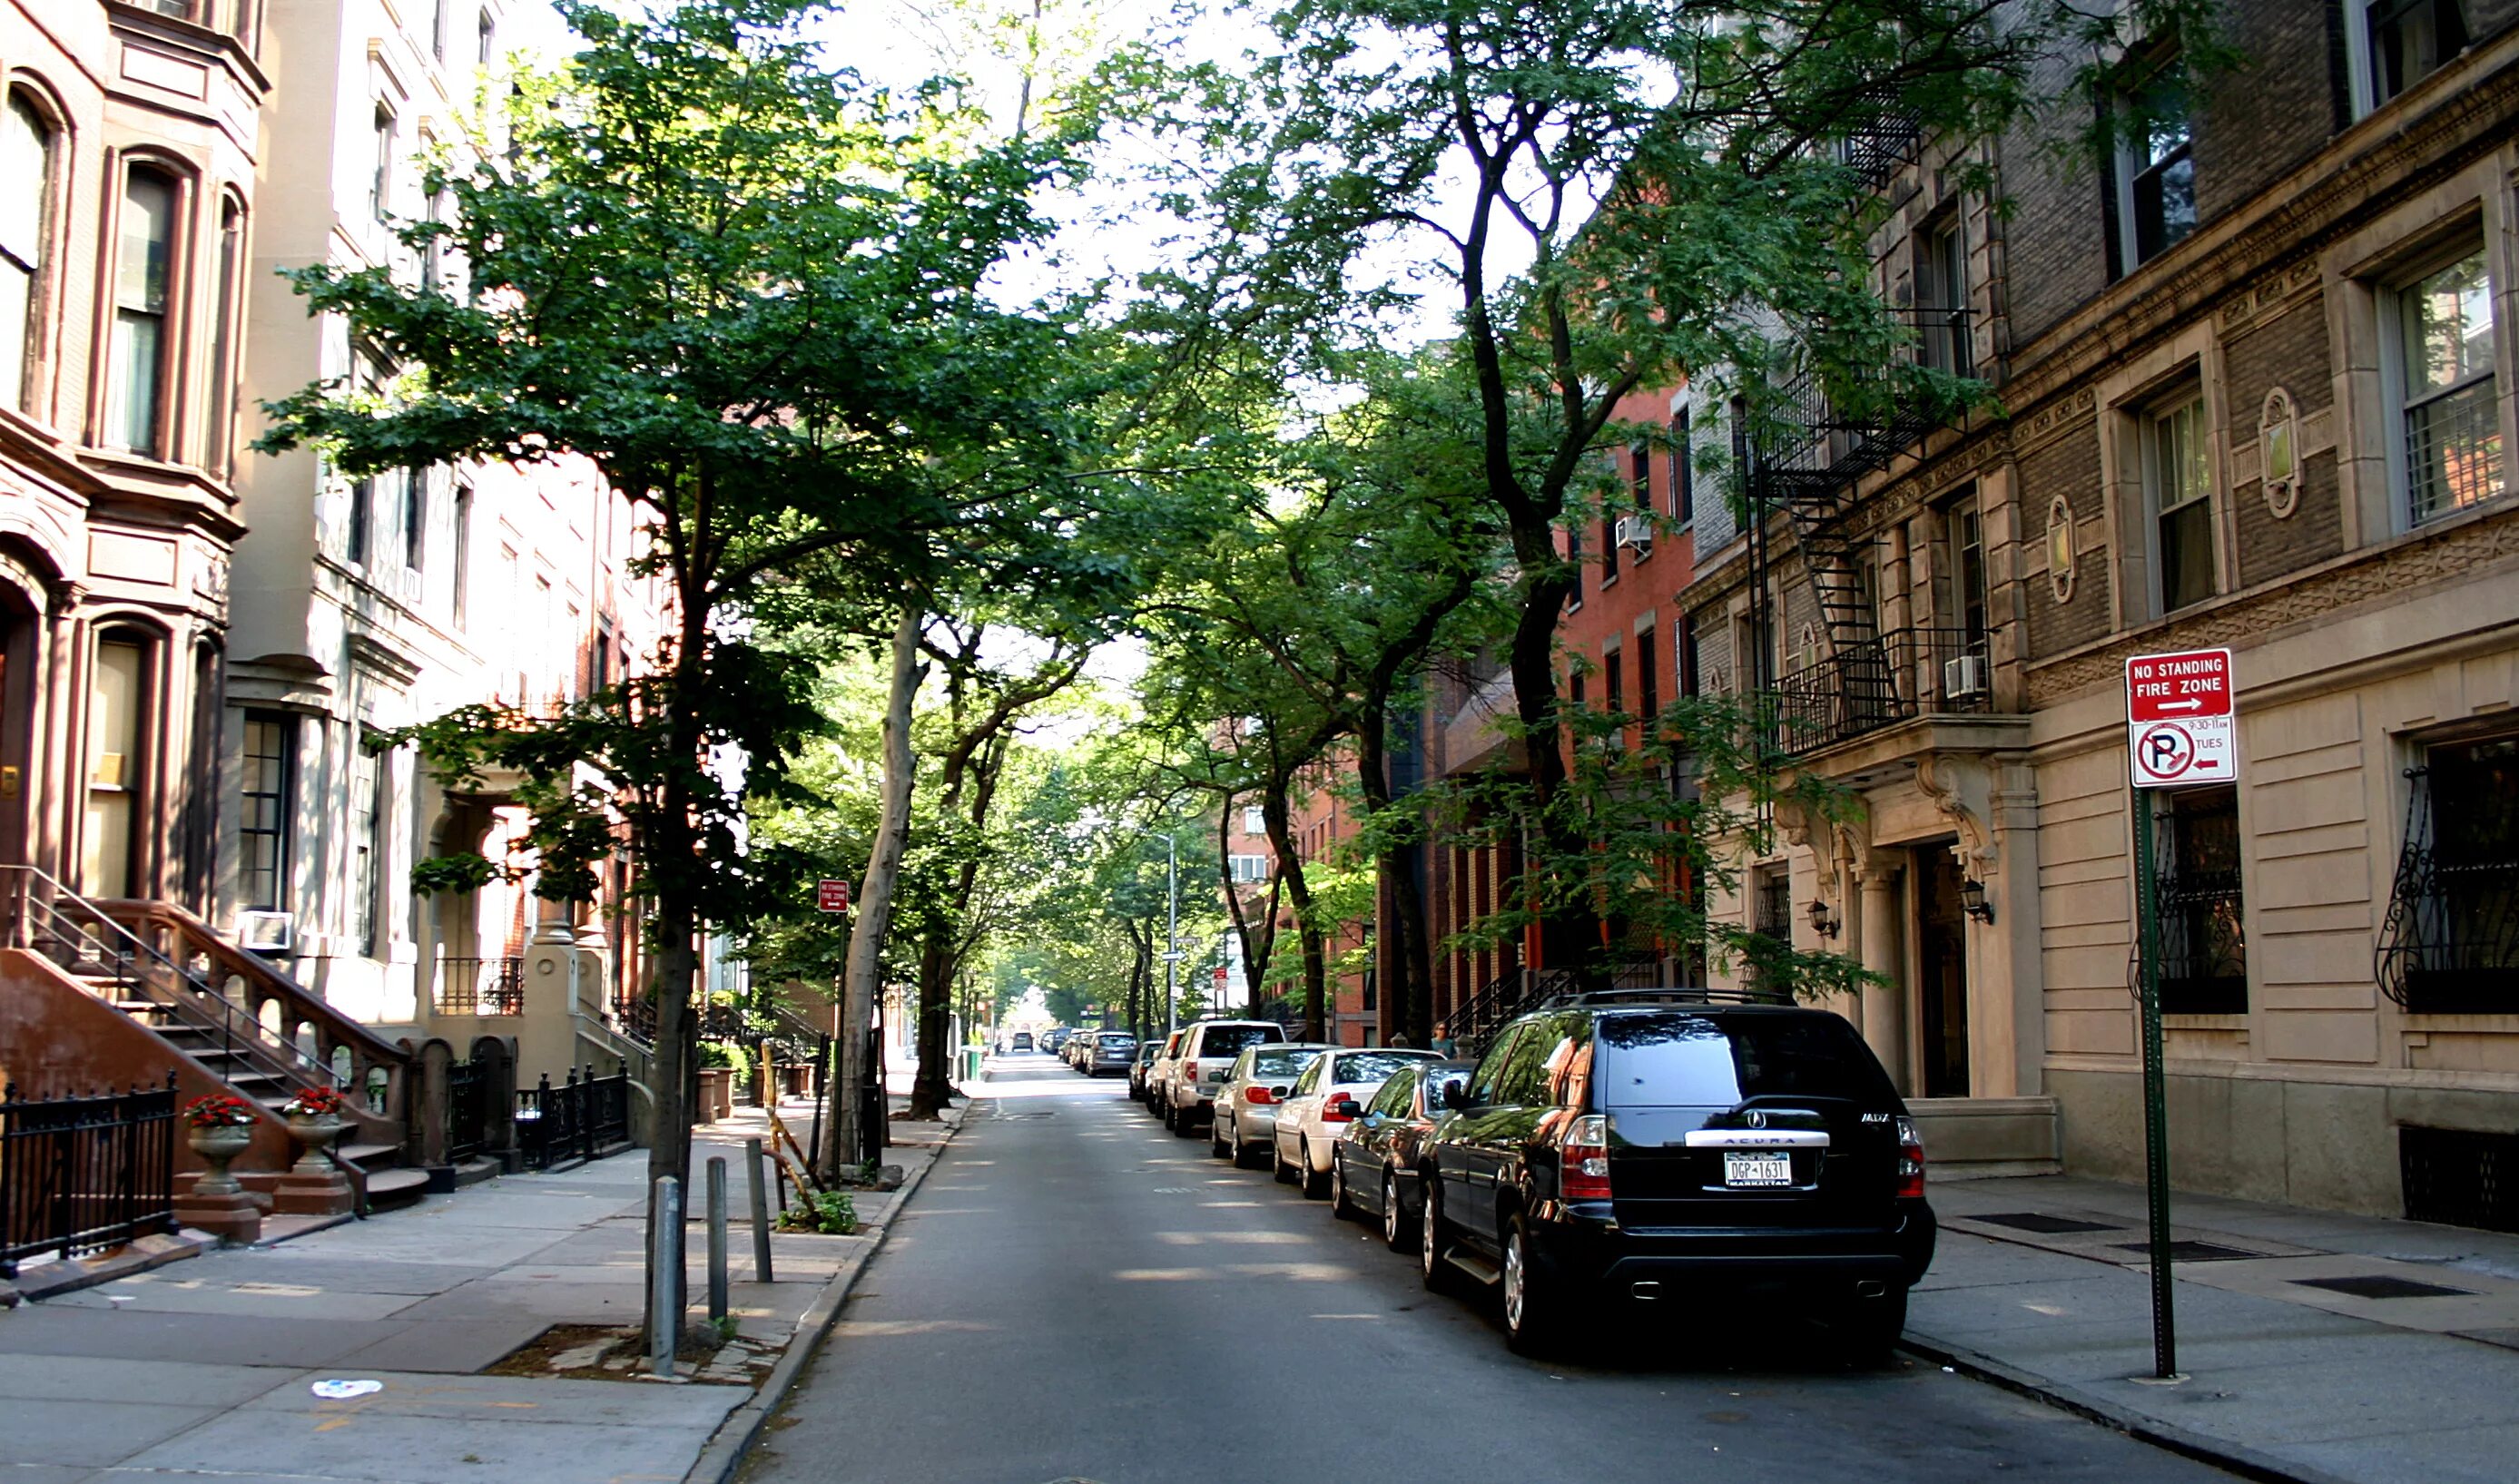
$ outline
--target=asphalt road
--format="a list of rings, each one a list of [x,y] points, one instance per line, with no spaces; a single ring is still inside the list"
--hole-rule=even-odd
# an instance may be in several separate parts
[[[1087,1082],[1045,1055],[993,1062],[990,1092],[921,1190],[745,1471],[748,1484],[864,1481],[868,1484],[1328,1484],[1695,1481],[2212,1481],[2229,1475],[1914,1360],[1882,1372],[1850,1373],[1823,1358],[1816,1330],[1737,1320],[1692,1329],[1676,1306],[1619,1337],[1601,1367],[1527,1363],[1505,1351],[1490,1304],[1427,1295],[1411,1262],[1290,1188],[1209,1157],[1206,1141],[1172,1138],[1112,1079]]]

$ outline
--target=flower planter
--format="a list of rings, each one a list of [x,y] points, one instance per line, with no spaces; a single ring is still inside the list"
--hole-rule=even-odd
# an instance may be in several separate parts
[[[291,1173],[301,1175],[331,1175],[336,1162],[329,1157],[331,1146],[342,1134],[345,1123],[337,1116],[289,1113],[286,1120],[291,1135],[305,1152],[292,1167]]]
[[[197,1197],[226,1197],[239,1195],[243,1188],[229,1169],[230,1162],[250,1146],[254,1132],[253,1127],[242,1125],[194,1126],[188,1130],[188,1145],[209,1167],[197,1180],[192,1194]]]

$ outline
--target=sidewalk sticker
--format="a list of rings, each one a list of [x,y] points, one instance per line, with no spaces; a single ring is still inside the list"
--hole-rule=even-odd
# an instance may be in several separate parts
[[[316,1397],[331,1400],[344,1400],[382,1391],[384,1382],[375,1379],[326,1379],[313,1382],[309,1388]]]

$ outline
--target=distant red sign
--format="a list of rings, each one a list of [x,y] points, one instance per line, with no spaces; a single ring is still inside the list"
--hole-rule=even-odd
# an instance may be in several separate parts
[[[1213,971],[1214,984],[1216,991],[1221,992],[1227,987],[1227,969],[1223,966],[1217,966]]]
[[[817,892],[817,908],[822,912],[845,913],[850,909],[850,883],[844,879],[824,879],[818,882]]]
[[[2127,664],[2129,722],[2181,721],[2205,717],[2227,717],[2233,714],[2230,651],[2220,648],[2132,657]]]

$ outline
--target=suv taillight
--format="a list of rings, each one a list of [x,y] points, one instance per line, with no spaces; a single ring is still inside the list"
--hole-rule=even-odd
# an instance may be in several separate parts
[[[1566,1200],[1606,1200],[1612,1198],[1609,1157],[1609,1119],[1603,1114],[1581,1115],[1569,1124],[1560,1145],[1560,1196]]]
[[[1182,1063],[1180,1069],[1180,1074],[1184,1079],[1195,1081],[1199,1073],[1199,1063],[1194,1060],[1189,1060]]]
[[[1902,1199],[1923,1199],[1925,1195],[1925,1159],[1923,1148],[1912,1118],[1901,1114],[1896,1120],[1895,1126],[1899,1144],[1897,1196]]]

